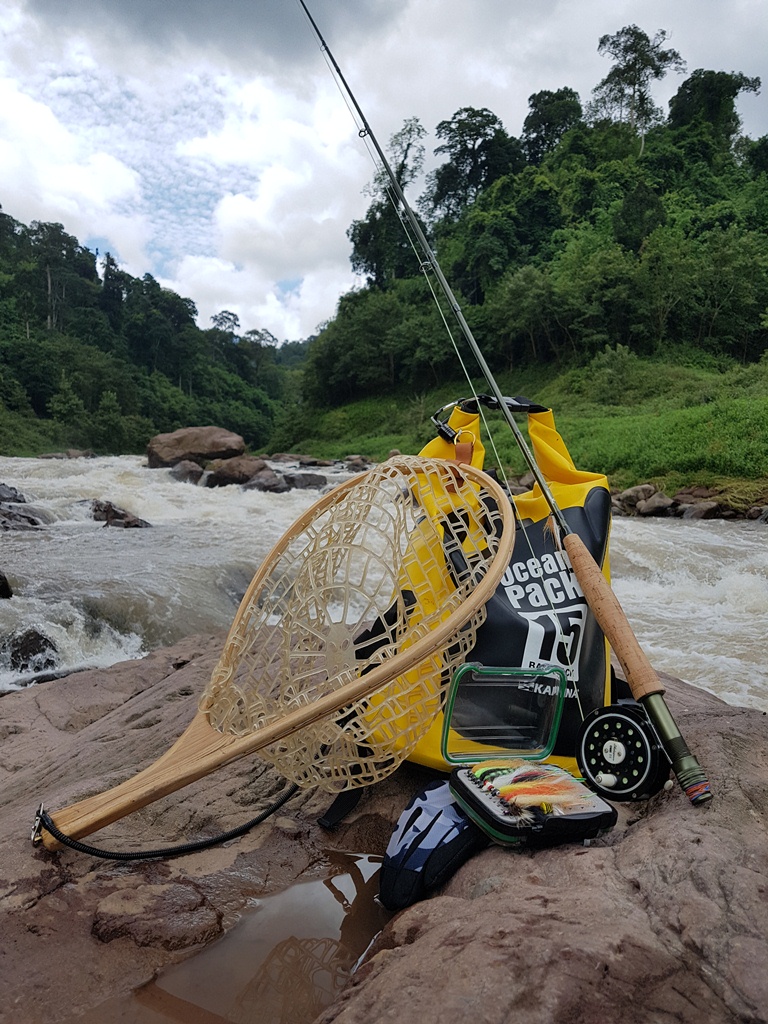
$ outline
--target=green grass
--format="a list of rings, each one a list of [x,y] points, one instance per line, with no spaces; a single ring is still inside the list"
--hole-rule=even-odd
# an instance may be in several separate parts
[[[33,457],[76,445],[63,444],[53,421],[41,421],[30,415],[24,415],[12,412],[0,405],[0,454],[4,456]]]
[[[669,492],[691,483],[735,491],[749,504],[756,495],[768,500],[768,358],[748,367],[642,360],[625,351],[603,353],[586,368],[555,373],[540,367],[498,377],[504,394],[524,395],[554,409],[557,426],[578,467],[606,474],[615,488],[651,481]],[[312,434],[298,446],[312,454],[336,458],[357,452],[375,460],[386,458],[392,448],[415,453],[435,434],[429,418],[442,404],[468,394],[466,381],[420,395],[377,401],[370,398],[317,416]],[[509,475],[526,471],[510,430],[498,413],[488,415],[493,438],[501,460]],[[488,465],[497,461],[489,450]]]

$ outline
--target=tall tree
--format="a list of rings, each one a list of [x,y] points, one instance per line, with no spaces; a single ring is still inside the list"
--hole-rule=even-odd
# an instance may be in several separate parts
[[[369,283],[379,288],[385,288],[395,280],[413,274],[415,259],[400,221],[400,214],[395,197],[390,196],[390,179],[383,167],[377,173],[366,190],[373,198],[365,217],[352,223],[346,234],[352,243],[351,263],[355,272],[365,275]],[[402,129],[390,138],[388,160],[400,188],[405,191],[422,170],[424,158],[423,138],[427,134],[416,117],[405,121]]]
[[[582,117],[582,107],[578,94],[570,88],[565,87],[555,91],[543,90],[530,96],[528,100],[530,111],[524,122],[521,139],[524,152],[529,162],[536,164],[540,163],[544,156],[555,149],[565,133],[579,123]]]
[[[726,148],[730,149],[741,128],[741,120],[736,110],[735,102],[741,92],[759,93],[761,83],[760,77],[749,77],[739,72],[728,73],[697,69],[682,84],[669,103],[669,125],[674,128],[679,128],[702,121],[712,125],[716,139]]]
[[[482,192],[501,176],[521,170],[524,164],[521,143],[507,133],[498,117],[486,108],[464,107],[455,112],[451,119],[442,121],[437,125],[436,136],[444,141],[434,150],[436,155],[445,155],[449,159],[429,175],[424,195],[420,201],[420,208],[426,213],[455,220]]]
[[[590,115],[594,120],[604,116],[614,120],[627,121],[632,129],[644,137],[646,131],[660,116],[660,110],[654,105],[650,90],[651,82],[662,79],[670,70],[681,72],[685,70],[685,63],[677,50],[663,47],[668,35],[665,30],[659,30],[652,39],[634,23],[611,35],[603,35],[598,42],[598,54],[611,56],[615,62],[608,74],[593,90],[593,101],[590,107]]]

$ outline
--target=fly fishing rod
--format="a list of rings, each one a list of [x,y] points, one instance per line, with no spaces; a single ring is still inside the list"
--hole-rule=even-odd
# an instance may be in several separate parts
[[[659,736],[678,782],[693,804],[702,804],[712,796],[707,777],[684,740],[664,699],[664,687],[636,638],[615,594],[582,540],[569,526],[550,489],[465,318],[458,302],[383,150],[369,124],[356,98],[304,0],[298,0],[321,46],[360,120],[360,137],[369,139],[385,172],[395,196],[424,256],[423,271],[431,270],[487,383],[544,498],[560,533],[560,540],[587,601],[599,625],[622,666],[634,698],[643,705],[652,724]]]

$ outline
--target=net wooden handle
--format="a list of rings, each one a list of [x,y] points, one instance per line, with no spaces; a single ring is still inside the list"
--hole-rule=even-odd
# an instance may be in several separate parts
[[[57,828],[72,838],[82,838],[135,811],[206,776],[216,769],[248,754],[253,753],[314,722],[346,706],[380,686],[383,679],[392,675],[385,664],[361,678],[356,679],[308,705],[297,709],[245,736],[238,737],[228,733],[222,733],[213,728],[204,712],[198,712],[182,735],[163,755],[138,774],[109,790],[87,798],[52,814],[52,819]],[[50,850],[60,849],[62,844],[43,829],[42,836],[43,845]]]
[[[52,814],[52,819],[57,828],[73,839],[82,838],[163,797],[206,776],[216,769],[246,755],[251,754],[349,705],[359,698],[372,692],[391,676],[389,665],[381,665],[374,670],[244,736],[222,733],[212,727],[205,712],[199,711],[177,741],[158,759],[136,775],[111,789],[87,798]],[[62,844],[43,829],[42,836],[43,845],[50,850],[60,849]]]
[[[642,650],[611,587],[580,537],[573,532],[563,537],[563,544],[588,604],[611,647],[614,651],[624,672],[634,698],[638,701],[652,694],[661,694],[665,692],[658,676]]]

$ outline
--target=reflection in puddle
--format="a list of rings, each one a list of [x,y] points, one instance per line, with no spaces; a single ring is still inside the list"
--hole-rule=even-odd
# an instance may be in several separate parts
[[[98,1008],[98,1020],[124,1024],[255,1024],[308,1024],[335,999],[389,916],[377,903],[379,858],[330,852],[330,874],[322,880],[296,884],[283,892],[255,901],[233,930],[191,958],[159,974],[155,980],[133,994],[129,1000],[113,1001]],[[88,1024],[90,1015],[80,1019]]]

